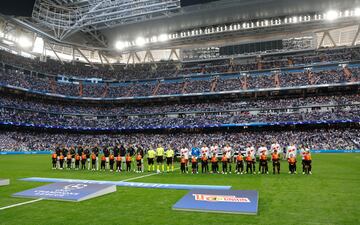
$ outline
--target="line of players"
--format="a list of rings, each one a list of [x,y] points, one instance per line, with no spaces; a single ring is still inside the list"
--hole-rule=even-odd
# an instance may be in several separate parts
[[[137,149],[137,152],[131,144],[127,150],[119,148],[121,146],[117,146],[111,150],[105,146],[102,151],[98,145],[91,148],[87,145],[84,149],[81,145],[76,148],[73,146],[67,149],[64,145],[61,149],[58,144],[51,156],[52,160],[52,169],[73,169],[77,170],[81,169],[85,170],[86,169],[95,171],[96,170],[107,170],[114,171],[114,170],[119,172],[123,170],[130,171],[133,166],[134,162],[136,162],[137,172],[143,172],[143,163],[144,151],[141,149]],[[100,169],[99,166],[99,160],[100,162]]]
[[[221,148],[215,144],[209,148],[204,144],[201,148],[193,147],[190,152],[186,147],[180,148],[180,165],[181,173],[188,173],[190,163],[192,173],[199,173],[199,163],[201,164],[201,173],[220,173],[219,168],[219,163],[223,164],[221,173],[226,174],[232,172],[232,164],[235,163],[235,173],[240,174],[249,173],[256,174],[256,163],[259,162],[258,173],[269,174],[268,161],[271,160],[273,165],[273,174],[280,174],[281,149],[279,144],[275,142],[271,145],[270,152],[264,143],[256,151],[255,147],[248,143],[243,151],[239,151],[235,152],[232,147],[228,144]],[[62,169],[66,166],[69,169],[77,169],[99,170],[99,162],[100,149],[97,145],[91,149],[88,147],[84,149],[80,146],[76,149],[73,147],[69,149],[57,147],[52,155],[52,161],[53,169]],[[136,150],[131,145],[130,148],[122,151],[119,147],[112,150],[104,147],[100,161],[100,170],[121,171],[125,170],[130,171],[136,161],[136,172],[144,172],[144,156],[145,152],[140,148]],[[151,146],[146,154],[148,171],[155,171],[155,160],[156,162],[156,172],[165,172],[164,160],[166,160],[167,172],[174,171],[174,159],[175,153],[171,146],[166,150],[160,145],[154,150]],[[289,169],[289,173],[296,174],[296,157],[299,149],[302,159],[303,174],[312,174],[311,154],[309,148],[305,145],[300,145],[298,150],[295,144],[291,144],[283,150],[283,160],[288,160]],[[209,163],[212,167],[209,171]]]
[[[219,173],[219,164],[221,161],[222,167],[221,173],[226,174],[232,172],[232,163],[235,162],[235,173],[240,174],[249,173],[256,174],[256,163],[259,162],[258,170],[258,174],[269,174],[268,161],[271,160],[273,164],[273,174],[280,174],[281,149],[279,144],[275,141],[271,146],[269,151],[264,142],[257,150],[249,142],[246,146],[245,151],[239,151],[234,154],[235,152],[229,144],[226,144],[224,148],[220,149],[218,145],[214,145],[209,148],[204,144],[201,149],[196,148],[192,148],[191,152],[185,147],[180,150],[181,160],[180,158],[181,172],[186,174],[188,171],[189,160],[190,160],[192,173],[198,173],[198,160],[201,164],[201,172],[204,173],[210,172],[211,173]],[[283,159],[288,161],[289,169],[289,174],[296,174],[297,153],[300,152],[302,160],[303,174],[312,174],[312,160],[310,150],[307,145],[300,145],[298,150],[295,144],[291,144],[283,150]],[[222,152],[222,157],[218,157],[220,150]],[[211,169],[209,172],[209,162],[211,165]]]

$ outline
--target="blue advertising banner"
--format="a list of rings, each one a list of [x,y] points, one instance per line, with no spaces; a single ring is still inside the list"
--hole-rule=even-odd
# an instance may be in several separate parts
[[[358,150],[311,150],[311,153],[360,153],[360,149]]]
[[[53,152],[49,151],[2,151],[1,153],[0,151],[0,155],[29,155],[46,154],[50,154]]]
[[[175,204],[172,208],[175,210],[193,211],[225,213],[244,214],[256,215],[258,212],[258,192],[253,190],[207,190],[192,190]]]
[[[56,126],[41,124],[31,124],[15,122],[7,122],[0,121],[0,125],[10,125],[20,127],[32,127],[36,128],[59,129],[63,130],[84,131],[134,131],[166,129],[182,129],[205,128],[216,128],[239,127],[249,127],[249,126],[253,127],[276,126],[301,125],[330,124],[360,123],[360,119],[347,119],[345,120],[329,120],[307,121],[292,121],[274,122],[270,123],[266,122],[256,122],[236,124],[216,124],[194,125],[178,125],[174,126],[170,125],[166,126],[121,126],[114,128],[105,127],[101,128],[88,127],[68,126]]]
[[[19,197],[38,198],[59,200],[70,201],[76,201],[76,202],[85,200],[103,195],[117,191],[116,190],[116,186],[107,184],[74,183],[62,182],[57,182],[28,190],[20,192],[13,194],[14,197]]]
[[[222,190],[227,190],[231,189],[231,186],[206,185],[201,185],[179,184],[172,184],[150,183],[134,182],[116,181],[94,180],[88,180],[72,179],[52,178],[30,177],[31,178],[27,178],[19,179],[24,181],[47,182],[71,182],[87,184],[107,184],[119,186],[129,187],[146,188],[165,189],[188,190],[199,189]]]

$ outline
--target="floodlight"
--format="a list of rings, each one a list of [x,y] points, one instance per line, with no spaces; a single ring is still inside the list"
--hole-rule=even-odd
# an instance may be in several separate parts
[[[19,41],[17,41],[20,46],[20,47],[24,48],[28,48],[32,46],[33,43],[32,42],[28,37],[22,36],[17,40]]]
[[[144,46],[146,44],[146,40],[142,37],[138,37],[135,42],[137,46]]]
[[[116,49],[121,50],[125,48],[126,46],[126,44],[122,41],[117,41],[115,45]]]
[[[292,19],[293,24],[294,23],[297,23],[298,21],[298,19],[295,15]]]
[[[338,18],[338,12],[334,10],[331,10],[327,12],[325,16],[326,16],[326,20],[332,21]]]
[[[355,16],[360,16],[360,8],[355,8],[354,13]]]

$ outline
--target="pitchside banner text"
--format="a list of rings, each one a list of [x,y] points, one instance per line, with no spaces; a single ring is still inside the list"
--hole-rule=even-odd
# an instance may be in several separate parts
[[[233,213],[240,214],[249,214],[256,215],[258,211],[258,192],[253,190],[192,190],[175,204],[173,207],[174,210],[197,211],[206,212]]]
[[[42,186],[28,190],[13,194],[14,197],[21,197],[38,198],[59,200],[72,201],[80,201],[85,200],[96,197],[106,194],[111,193],[116,191],[116,186],[107,184],[89,184],[79,183],[57,182],[59,183],[54,183]]]

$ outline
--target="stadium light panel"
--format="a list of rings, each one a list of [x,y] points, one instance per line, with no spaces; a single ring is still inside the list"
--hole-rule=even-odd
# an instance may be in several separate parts
[[[10,41],[3,39],[2,42],[7,45],[10,45],[11,46],[15,44],[11,41]]]
[[[355,16],[360,16],[360,8],[355,8],[354,13]]]
[[[36,37],[33,48],[32,52],[33,51],[35,53],[43,53],[44,45],[44,40],[40,37]]]
[[[117,41],[115,45],[116,49],[121,50],[125,48],[126,46],[125,42],[121,41]]]
[[[168,35],[166,34],[160,34],[158,37],[158,41],[163,42],[168,40]]]
[[[326,20],[332,21],[337,19],[338,17],[338,12],[334,10],[329,10],[331,11],[328,11],[325,15]]]
[[[298,19],[295,15],[292,19],[292,23],[297,23],[298,21]]]
[[[24,36],[22,36],[18,39],[17,43],[18,43],[20,47],[25,48],[27,48],[31,47],[33,43],[32,42],[30,39]]]
[[[140,47],[145,45],[146,44],[146,40],[142,37],[138,37],[135,42],[137,46],[141,46]]]

